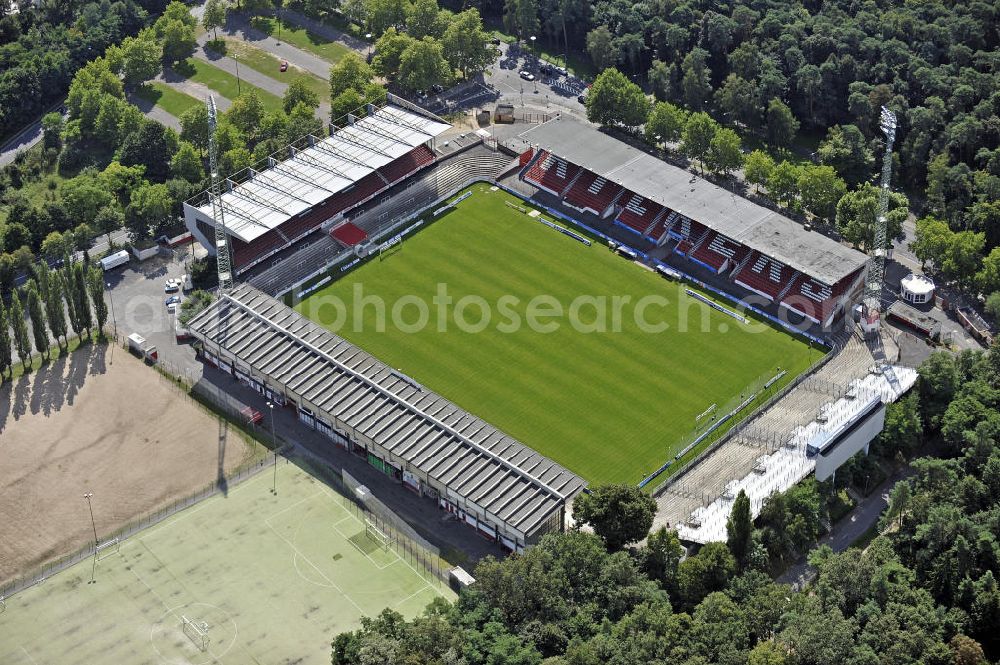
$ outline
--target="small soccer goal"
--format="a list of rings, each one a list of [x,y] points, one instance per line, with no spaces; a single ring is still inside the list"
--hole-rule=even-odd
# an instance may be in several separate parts
[[[366,528],[366,536],[377,543],[382,549],[387,550],[389,549],[390,541],[389,535],[370,520],[366,518],[365,522]]]
[[[184,633],[200,651],[207,652],[209,644],[209,627],[207,623],[203,622],[194,621],[183,615],[181,616],[182,628]]]
[[[99,545],[98,546],[95,551],[95,558],[100,561],[120,552],[120,541],[117,537]]]

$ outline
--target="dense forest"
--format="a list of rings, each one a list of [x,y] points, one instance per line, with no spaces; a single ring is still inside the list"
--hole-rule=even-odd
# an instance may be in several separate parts
[[[9,0],[0,0],[0,137],[6,137],[34,121],[45,111],[63,98],[76,71],[90,60],[104,52],[106,48],[139,31],[146,24],[149,14],[162,12],[168,0],[102,0],[98,2],[82,2],[78,0],[43,0],[34,4],[26,3],[20,12],[12,12]]]
[[[411,622],[391,610],[363,621],[361,629],[336,636],[332,645],[332,665],[419,664],[452,665],[638,665],[644,663],[786,665],[978,665],[1000,658],[1000,587],[1000,544],[1000,343],[986,353],[934,354],[920,370],[919,388],[890,409],[887,427],[876,447],[877,454],[892,459],[932,447],[942,455],[913,460],[913,475],[896,485],[875,537],[864,547],[837,554],[824,545],[808,554],[818,578],[802,593],[771,581],[775,557],[768,543],[796,537],[821,509],[817,492],[797,490],[795,499],[776,494],[754,526],[744,494],[737,498],[728,525],[729,542],[709,544],[686,558],[673,532],[655,531],[642,546],[627,546],[642,536],[632,528],[643,524],[642,498],[626,499],[627,490],[599,491],[584,500],[583,517],[595,530],[546,536],[537,547],[500,561],[487,557],[473,572],[477,580],[453,606],[439,599]]]

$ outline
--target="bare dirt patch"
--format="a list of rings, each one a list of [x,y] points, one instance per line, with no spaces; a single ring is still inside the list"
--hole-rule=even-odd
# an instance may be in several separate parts
[[[115,349],[112,365],[108,346],[85,346],[27,376],[0,385],[0,586],[44,563],[88,545],[94,539],[85,493],[92,492],[94,515],[99,540],[140,515],[203,488],[252,457],[254,446],[232,431],[220,441],[219,420],[157,372],[120,349]]]

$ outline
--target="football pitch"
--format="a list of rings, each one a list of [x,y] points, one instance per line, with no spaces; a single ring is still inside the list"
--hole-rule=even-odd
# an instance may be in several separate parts
[[[120,663],[159,665],[163,664],[330,663],[330,642],[337,633],[357,627],[362,616],[374,616],[388,606],[412,618],[437,595],[455,598],[449,589],[367,535],[365,525],[346,507],[344,498],[294,464],[279,460],[276,479],[277,495],[272,494],[272,469],[267,469],[238,485],[122,542],[119,551],[97,562],[94,583],[90,583],[93,559],[88,559],[6,600],[6,608],[0,615],[0,663],[7,665]],[[202,628],[209,639],[205,651],[195,645]],[[182,616],[194,624],[185,631]]]
[[[394,248],[299,302],[296,309],[464,408],[594,483],[637,482],[683,448],[694,434],[697,416],[716,406],[698,425],[705,425],[751,386],[786,371],[774,390],[804,371],[821,353],[786,332],[752,319],[746,324],[689,296],[684,286],[619,257],[598,241],[589,246],[536,221],[525,202],[487,185],[475,185],[472,195]],[[531,317],[535,314],[560,310],[563,316]]]

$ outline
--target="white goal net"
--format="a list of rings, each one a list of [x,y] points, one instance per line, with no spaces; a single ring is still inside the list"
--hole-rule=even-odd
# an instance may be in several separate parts
[[[194,644],[200,651],[207,652],[209,644],[209,640],[208,631],[209,627],[207,623],[194,621],[182,615],[181,618],[183,632]]]
[[[120,547],[120,542],[118,538],[115,538],[99,545],[98,546],[95,551],[95,556],[98,561],[105,559],[115,554],[119,553]]]
[[[390,543],[390,539],[387,533],[381,529],[369,519],[366,518],[365,522],[366,526],[366,533],[368,537],[378,544],[384,549],[388,550]]]

